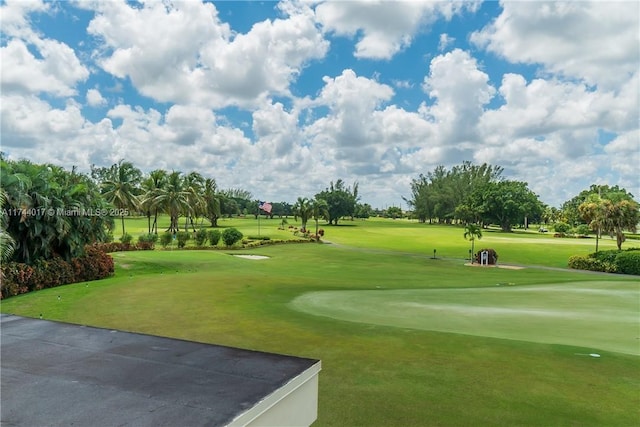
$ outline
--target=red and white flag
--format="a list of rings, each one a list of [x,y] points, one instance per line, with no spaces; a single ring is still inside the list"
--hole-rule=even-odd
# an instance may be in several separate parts
[[[259,206],[259,210],[260,209],[268,213],[271,213],[272,209],[272,205],[268,202],[260,202]]]

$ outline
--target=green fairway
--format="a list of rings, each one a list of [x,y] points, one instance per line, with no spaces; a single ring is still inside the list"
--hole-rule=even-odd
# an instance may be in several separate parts
[[[640,310],[640,288],[638,284],[614,282],[575,282],[553,285],[549,284],[517,287],[504,284],[489,288],[352,291],[325,291],[308,293],[296,298],[292,303],[293,308],[312,314],[350,321],[399,327],[546,343],[580,346],[591,350],[605,350],[640,355],[640,337],[638,314]]]
[[[640,358],[629,339],[639,335],[638,278],[535,268],[517,270],[465,267],[463,257],[469,245],[460,228],[427,225],[406,221],[378,220],[325,228],[330,244],[292,244],[244,250],[163,250],[113,253],[117,270],[112,278],[48,289],[2,300],[1,312],[95,326],[321,359],[318,426],[419,426],[423,425],[618,426],[634,425],[640,417]],[[501,261],[559,266],[577,249],[590,252],[587,240],[550,238],[530,233],[489,233],[481,242],[493,246],[490,236],[505,238],[499,251]],[[258,224],[250,218],[220,221],[223,226],[236,226],[248,236]],[[261,220],[262,235],[291,234],[277,229],[277,220]],[[450,258],[431,259],[432,242]],[[320,297],[316,314],[306,306],[315,295]],[[239,254],[261,255],[269,258],[256,260],[231,256]],[[425,316],[440,328],[425,327]],[[356,313],[339,314],[341,306]],[[582,355],[597,352],[599,359]]]

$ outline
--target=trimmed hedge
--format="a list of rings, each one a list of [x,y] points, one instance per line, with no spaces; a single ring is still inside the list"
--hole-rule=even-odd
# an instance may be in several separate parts
[[[599,260],[590,256],[581,256],[577,255],[569,258],[568,264],[569,268],[576,269],[604,272],[613,273],[617,273],[617,267],[615,263],[604,261]]]
[[[207,234],[207,237],[211,246],[216,246],[220,240],[221,236],[221,232],[218,230],[209,230]]]
[[[232,246],[232,245],[237,242],[242,240],[243,235],[240,231],[235,228],[231,227],[226,229],[222,232],[222,239],[225,245],[228,247]]]
[[[640,251],[624,251],[619,253],[616,257],[615,262],[620,273],[627,274],[636,275],[640,275]]]
[[[568,264],[569,268],[603,272],[640,275],[640,248],[630,248],[622,251],[614,250],[601,251],[596,253],[592,253],[586,256],[573,256],[569,258]]]
[[[0,286],[1,299],[16,295],[51,287],[74,283],[101,279],[112,275],[114,271],[114,259],[96,245],[86,246],[84,256],[72,259],[68,262],[59,257],[46,260],[38,260],[32,265],[12,262],[4,264],[1,269],[2,279]]]
[[[97,244],[93,245],[106,253],[119,252],[129,251],[146,250],[153,250],[155,246],[155,242],[143,241],[139,241],[138,243],[134,244],[118,242],[102,243]]]

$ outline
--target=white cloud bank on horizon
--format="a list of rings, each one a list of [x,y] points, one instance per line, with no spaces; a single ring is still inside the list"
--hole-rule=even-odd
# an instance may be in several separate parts
[[[275,17],[253,21],[246,32],[237,32],[213,3],[180,2],[170,5],[152,1],[135,8],[121,1],[68,4],[64,13],[76,13],[75,5],[92,14],[77,42],[53,39],[30,17],[43,13],[54,17],[63,12],[42,2],[7,1],[2,6],[2,150],[11,156],[88,170],[89,164],[107,165],[126,158],[145,171],[160,168],[199,172],[217,179],[220,186],[245,188],[261,199],[292,201],[299,196],[312,196],[337,179],[359,182],[363,201],[379,207],[397,204],[410,193],[409,181],[440,164],[452,166],[466,160],[503,165],[509,179],[526,180],[547,204],[558,205],[593,183],[619,184],[640,197],[639,67],[640,63],[640,4],[634,2],[606,3],[504,2],[495,17],[478,27],[463,28],[470,45],[460,45],[461,36],[433,34],[433,49],[413,61],[414,75],[407,77],[404,63],[390,71],[394,61],[407,60],[405,53],[437,24],[479,13],[480,3],[462,2],[445,3],[423,2],[390,3],[281,1]],[[347,62],[335,49],[344,43],[352,45]],[[307,92],[301,82],[309,72],[318,74]],[[403,97],[408,91],[418,101],[412,109]],[[106,89],[117,85],[131,88],[132,93]],[[502,68],[490,66],[495,57],[504,62]],[[534,67],[534,74],[524,72],[522,67]],[[371,73],[378,65],[384,73]]]

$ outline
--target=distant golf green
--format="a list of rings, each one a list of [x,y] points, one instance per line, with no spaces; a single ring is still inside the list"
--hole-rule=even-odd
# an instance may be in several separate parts
[[[337,291],[311,292],[298,297],[292,303],[293,308],[312,314],[343,320],[389,326],[536,342],[568,345],[640,355],[640,331],[638,327],[638,314],[640,310],[640,285],[620,282],[576,282],[570,283],[516,287],[506,283],[490,288],[375,290]]]

